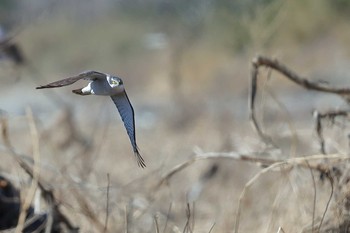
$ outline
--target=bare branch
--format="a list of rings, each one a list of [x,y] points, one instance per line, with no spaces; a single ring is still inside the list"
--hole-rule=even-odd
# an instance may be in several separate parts
[[[328,85],[318,82],[313,82],[304,77],[302,77],[297,74],[293,71],[288,68],[283,64],[281,63],[276,59],[271,59],[267,57],[261,56],[257,56],[257,57],[253,59],[252,64],[253,62],[253,66],[256,70],[256,76],[258,72],[258,67],[263,66],[269,67],[281,73],[282,74],[291,81],[307,89],[317,91],[324,92],[341,95],[350,95],[350,88],[340,88],[332,87]]]
[[[271,145],[277,148],[277,147],[273,142],[272,140],[268,135],[264,134],[259,125],[256,118],[255,109],[255,100],[257,92],[257,81],[258,71],[258,67],[253,61],[253,68],[251,72],[251,86],[249,104],[249,108],[250,112],[249,117],[253,126],[253,127],[256,131],[258,135],[263,141],[265,144],[270,145]]]
[[[304,77],[299,76],[298,74],[291,70],[283,64],[276,59],[272,59],[267,57],[262,56],[258,56],[252,60],[251,81],[251,88],[249,104],[250,117],[253,127],[256,131],[261,139],[268,145],[272,145],[276,147],[273,142],[271,138],[262,131],[258,123],[256,118],[255,107],[255,103],[257,91],[257,83],[258,71],[261,66],[268,67],[277,71],[283,75],[288,79],[293,82],[306,89],[311,90],[334,94],[338,95],[344,99],[349,103],[350,101],[350,88],[338,88],[327,85],[319,82],[315,82],[311,81]]]
[[[332,176],[327,175],[329,176],[326,177],[329,179],[331,186],[331,193],[327,202],[325,209],[323,213],[322,218],[320,222],[319,226],[317,230],[317,232],[320,232],[322,225],[323,222],[325,218],[325,216],[327,212],[331,201],[333,196],[334,190],[334,181],[332,177]]]
[[[319,139],[320,145],[320,150],[322,154],[326,154],[325,144],[325,140],[323,135],[323,131],[322,120],[325,119],[332,120],[330,121],[334,122],[335,118],[339,116],[340,117],[349,117],[350,113],[349,111],[344,110],[341,110],[337,111],[330,111],[322,114],[317,111],[314,111],[313,115],[316,120],[316,129],[317,135]]]
[[[191,218],[192,214],[191,213],[191,208],[189,203],[187,203],[186,208],[186,220],[187,218],[185,226],[183,230],[183,233],[191,233],[193,232],[193,228],[191,228],[191,219],[193,220],[193,217]]]

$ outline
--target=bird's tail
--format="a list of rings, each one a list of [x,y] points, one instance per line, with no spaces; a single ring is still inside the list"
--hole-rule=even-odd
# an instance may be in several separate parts
[[[136,157],[137,161],[139,167],[144,168],[146,167],[145,161],[144,160],[140,154],[137,147],[134,149],[134,153]]]
[[[84,93],[83,94],[82,89],[75,89],[77,90],[72,90],[73,93],[80,95],[88,95],[91,93]]]

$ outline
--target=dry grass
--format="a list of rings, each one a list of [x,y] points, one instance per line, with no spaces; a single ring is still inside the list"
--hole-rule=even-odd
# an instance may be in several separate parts
[[[29,61],[28,66],[14,69],[9,62],[0,65],[2,73],[0,103],[1,113],[7,124],[0,146],[0,173],[10,178],[22,192],[22,197],[29,197],[38,179],[54,200],[53,204],[42,198],[42,210],[52,213],[54,205],[67,221],[65,229],[79,227],[81,232],[311,232],[330,232],[337,227],[340,232],[346,232],[348,205],[348,128],[347,118],[336,118],[333,125],[322,121],[322,138],[325,145],[321,155],[319,139],[311,112],[315,109],[322,113],[348,105],[342,99],[307,91],[292,84],[275,72],[261,68],[257,84],[263,92],[257,92],[256,115],[262,131],[274,143],[275,148],[266,146],[250,125],[248,103],[250,61],[258,51],[272,54],[302,77],[307,76],[312,84],[326,86],[321,80],[326,80],[334,86],[348,87],[348,54],[346,50],[347,26],[342,19],[328,18],[331,10],[325,2],[310,1],[305,7],[300,0],[282,4],[276,2],[268,6],[256,8],[256,12],[242,17],[223,13],[222,17],[227,20],[227,25],[205,19],[202,35],[187,46],[180,47],[182,27],[158,23],[107,13],[84,23],[74,14],[74,8],[63,12],[64,6],[32,23],[14,37],[20,43]],[[139,146],[147,164],[147,169],[138,169],[122,124],[112,103],[108,98],[80,97],[70,93],[71,87],[41,92],[34,90],[35,86],[88,69],[94,69],[120,75],[124,80],[136,112],[137,136]],[[168,29],[168,46],[159,50],[147,49],[142,42],[145,34],[161,31]],[[39,165],[41,177],[32,180],[19,161],[32,168]],[[28,119],[24,110],[29,105],[33,112],[33,120]],[[231,31],[231,25],[245,31],[236,38],[238,31]],[[179,56],[171,56],[178,47],[184,48]],[[176,90],[172,85],[173,81],[181,83]],[[13,79],[14,73],[21,77],[17,82]],[[180,77],[170,78],[173,70]],[[39,136],[32,134],[34,124]],[[39,140],[39,152],[35,147]],[[295,18],[293,12],[299,12]],[[40,155],[39,161],[34,155]]]

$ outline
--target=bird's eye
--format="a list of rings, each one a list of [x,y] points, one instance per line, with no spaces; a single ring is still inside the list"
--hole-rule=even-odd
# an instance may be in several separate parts
[[[117,81],[113,80],[112,79],[112,84],[117,85],[119,84]]]

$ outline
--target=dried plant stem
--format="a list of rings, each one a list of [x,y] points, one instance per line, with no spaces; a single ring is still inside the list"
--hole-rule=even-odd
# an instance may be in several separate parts
[[[325,140],[323,135],[323,131],[322,120],[324,119],[328,119],[332,122],[334,123],[336,117],[349,117],[350,113],[349,111],[344,110],[340,110],[338,111],[331,111],[324,113],[319,113],[318,111],[314,111],[314,114],[313,114],[316,121],[316,130],[319,140],[320,145],[320,149],[321,153],[326,154],[325,144]]]
[[[316,210],[317,193],[316,183],[313,171],[308,161],[305,161],[307,165],[309,168],[310,174],[312,179],[314,195],[313,199],[313,203],[312,220],[312,229],[314,229],[315,214]]]
[[[268,135],[264,134],[260,127],[256,118],[255,109],[255,100],[257,92],[257,84],[258,68],[253,65],[254,68],[252,69],[251,74],[251,87],[249,103],[250,115],[249,113],[250,123],[251,121],[253,127],[256,131],[258,135],[263,141],[266,144],[275,146],[272,140]]]
[[[284,160],[278,160],[272,159],[262,158],[240,154],[235,152],[225,153],[220,153],[213,152],[209,153],[203,153],[197,154],[197,157],[196,157],[176,166],[163,176],[161,180],[157,184],[155,190],[159,190],[162,185],[167,183],[174,175],[196,162],[200,160],[215,159],[223,158],[249,162],[263,164],[268,167],[264,168],[258,173],[250,180],[246,184],[240,195],[237,210],[235,225],[235,233],[238,233],[242,202],[243,198],[250,187],[264,174],[277,168],[281,168],[288,169],[292,167],[297,166],[308,169],[318,171],[322,173],[328,173],[330,168],[332,165],[331,163],[327,164],[312,164],[309,162],[322,160],[326,159],[330,160],[333,159],[338,162],[342,162],[349,161],[350,157],[346,155],[335,154],[329,155],[320,154],[318,155],[304,156],[292,158]],[[329,204],[327,204],[327,210]]]
[[[286,106],[280,101],[278,99],[273,92],[269,92],[269,94],[272,99],[277,105],[285,114],[285,121],[288,127],[291,134],[291,142],[290,153],[290,157],[294,157],[296,154],[296,146],[298,139],[296,128],[290,116],[290,114]],[[275,147],[277,148],[276,144]]]
[[[291,81],[307,89],[312,90],[330,93],[341,95],[350,95],[350,88],[336,88],[319,82],[315,82],[311,81],[304,77],[302,77],[297,74],[293,71],[288,68],[283,64],[281,63],[276,59],[271,59],[267,57],[261,56],[257,56],[257,57],[253,59],[252,63],[254,68],[252,68],[257,70],[260,66],[264,66],[269,67],[279,72],[289,79]]]
[[[350,160],[350,157],[346,156],[347,155],[333,154],[323,155],[323,154],[307,156],[296,157],[285,160],[279,160],[267,158],[256,157],[235,152],[224,153],[216,152],[209,152],[197,154],[197,156],[189,160],[175,166],[170,171],[163,175],[161,179],[155,186],[154,190],[159,190],[160,186],[167,183],[169,179],[170,179],[177,173],[188,167],[194,163],[201,160],[216,159],[231,159],[239,161],[243,161],[256,164],[258,165],[271,166],[271,165],[283,163],[287,165],[297,165],[305,168],[309,168],[309,167],[306,161],[312,161],[326,159],[335,159],[341,161],[345,161]],[[328,171],[326,167],[321,167],[323,166],[309,164],[312,169],[325,172]]]
[[[104,232],[107,232],[108,225],[109,211],[109,198],[110,182],[110,176],[108,172],[107,175],[107,187],[106,202],[106,216],[105,221]]]
[[[281,162],[277,162],[263,169],[251,178],[245,185],[241,193],[239,198],[236,217],[235,226],[235,233],[238,233],[239,227],[240,217],[241,211],[242,201],[245,196],[247,191],[261,176],[269,171],[288,165],[297,165],[301,167],[316,170],[322,172],[326,172],[330,170],[326,167],[324,167],[317,165],[311,165],[309,162],[313,160],[327,159],[334,158],[334,155],[330,157],[326,155],[313,155],[313,156],[294,158],[288,159],[286,160]],[[350,160],[350,158],[345,158],[348,156],[338,156],[340,155],[336,156],[336,157],[345,161]],[[328,202],[327,206],[325,213],[326,212],[328,208],[329,204]]]
[[[286,162],[280,162],[271,165],[263,169],[255,175],[254,174],[253,178],[248,181],[245,185],[240,195],[238,203],[236,219],[235,224],[235,233],[238,233],[241,210],[242,201],[249,187],[253,185],[258,178],[265,173],[276,168],[286,164]]]
[[[37,179],[37,183],[42,192],[42,196],[45,200],[52,208],[53,215],[55,215],[57,221],[62,223],[72,232],[77,232],[78,228],[73,225],[65,214],[62,213],[60,209],[60,203],[55,197],[52,190],[48,186],[43,180],[42,181],[38,175]],[[1,128],[2,135],[5,145],[4,145],[6,150],[16,161],[27,174],[34,180],[34,172],[33,168],[29,165],[22,159],[23,155],[15,151],[11,143],[10,138],[8,133],[8,129],[7,122],[5,118],[1,118],[2,130]],[[29,157],[31,156],[24,155],[24,157]]]
[[[350,94],[350,88],[337,88],[317,82],[313,82],[304,77],[299,76],[298,74],[291,70],[283,64],[276,59],[272,59],[267,57],[262,56],[258,56],[253,59],[252,63],[251,78],[251,87],[249,104],[250,118],[253,127],[257,132],[259,136],[265,143],[270,145],[274,145],[270,137],[263,132],[260,127],[257,121],[255,110],[255,103],[257,91],[257,85],[258,71],[261,66],[270,68],[277,71],[282,74],[289,80],[306,89],[311,90],[328,93],[336,94],[343,98],[348,102],[350,102],[349,98]]]
[[[214,222],[211,227],[208,233],[211,233],[216,223]]]
[[[189,232],[189,233],[193,232],[193,228],[191,226],[191,219],[193,220],[193,217],[191,218],[192,214],[191,212],[191,208],[189,203],[187,203],[186,208],[186,222],[185,226],[183,230],[183,233],[185,233]]]
[[[39,138],[37,129],[34,120],[32,112],[30,108],[28,108],[27,111],[28,123],[29,123],[32,141],[33,149],[33,162],[34,160],[33,170],[32,183],[30,188],[28,191],[25,199],[21,206],[21,212],[19,216],[18,224],[16,229],[16,233],[19,233],[23,231],[24,224],[26,217],[28,208],[30,207],[35,195],[35,192],[38,186],[38,182],[40,173],[40,165],[39,167],[40,161],[39,142]]]
[[[125,219],[125,233],[128,233],[129,232],[128,227],[129,229],[128,218],[128,207],[129,206],[125,205],[125,212],[124,210],[125,216],[124,215]]]
[[[271,231],[271,227],[272,227],[275,213],[277,210],[279,203],[280,205],[280,200],[284,198],[282,197],[281,193],[281,190],[279,190],[276,195],[275,194],[274,200],[271,207],[271,213],[269,215],[269,220],[267,225],[266,223],[266,233],[272,232]]]
[[[154,215],[155,230],[156,232],[157,233],[161,232],[159,231],[158,216],[156,215]]]
[[[325,218],[325,216],[327,212],[331,201],[333,196],[334,190],[334,182],[332,177],[331,176],[327,176],[328,180],[329,179],[331,186],[331,193],[330,195],[324,211],[318,228],[316,232],[320,232],[322,225],[323,222]]]
[[[196,162],[200,160],[215,159],[221,158],[222,159],[230,159],[242,161],[249,161],[254,163],[265,164],[269,164],[277,162],[276,160],[272,159],[256,157],[237,153],[235,152],[224,153],[214,152],[210,152],[206,153],[203,153],[199,154],[195,157],[181,164],[177,165],[164,175],[163,175],[161,180],[157,183],[155,190],[158,190],[158,188],[169,180],[172,176]]]

